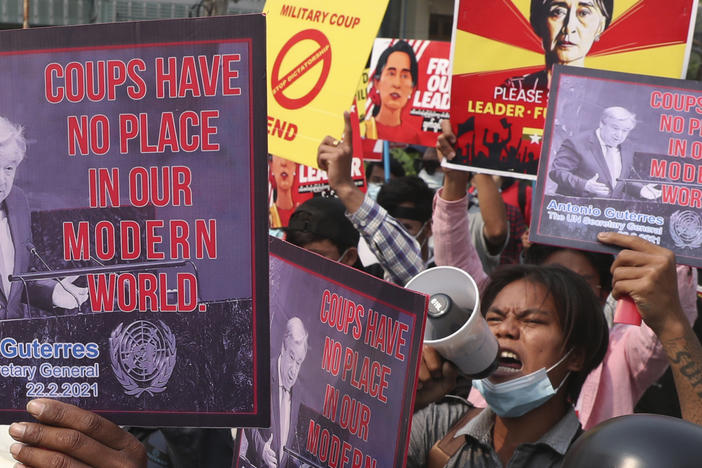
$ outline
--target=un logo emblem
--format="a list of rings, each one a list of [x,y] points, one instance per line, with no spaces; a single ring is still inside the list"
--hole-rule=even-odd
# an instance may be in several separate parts
[[[694,211],[688,210],[683,211],[676,211],[671,215],[670,222],[670,233],[676,247],[696,249],[702,245],[702,219],[699,214]]]
[[[112,332],[109,341],[110,348],[111,366],[115,376],[124,389],[126,394],[138,397],[145,392],[152,396],[156,393],[163,392],[175,366],[176,358],[176,348],[175,337],[167,325],[160,321],[158,326],[148,321],[141,320],[133,322],[124,328],[121,322]]]

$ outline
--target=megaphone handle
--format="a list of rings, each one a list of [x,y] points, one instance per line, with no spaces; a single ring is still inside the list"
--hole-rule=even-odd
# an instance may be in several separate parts
[[[613,322],[618,323],[640,326],[642,321],[641,316],[634,301],[630,296],[627,295],[622,297],[617,301],[617,305],[614,313]]]

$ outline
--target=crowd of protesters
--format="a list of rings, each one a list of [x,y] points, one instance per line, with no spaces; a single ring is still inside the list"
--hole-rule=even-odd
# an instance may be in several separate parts
[[[698,316],[697,270],[676,264],[673,252],[636,237],[604,231],[597,240],[623,249],[616,256],[528,243],[525,224],[531,215],[518,182],[500,180],[489,175],[439,168],[439,162],[454,157],[455,138],[446,124],[435,148],[428,148],[421,160],[429,162],[419,176],[394,175],[389,181],[372,180],[380,189],[362,192],[351,178],[352,145],[349,115],[342,140],[326,137],[318,148],[318,166],[326,172],[335,197],[311,199],[295,209],[284,232],[288,241],[325,257],[402,285],[426,268],[446,265],[461,268],[474,278],[481,292],[481,310],[499,343],[498,368],[490,377],[468,384],[455,367],[426,345],[422,353],[407,467],[560,466],[570,445],[586,430],[615,417],[634,413],[638,401],[650,387],[666,385],[661,378],[668,370],[675,385],[649,399],[649,409],[702,425],[702,348],[693,328]],[[30,402],[27,409],[38,422],[12,424],[9,434],[20,443],[11,446],[11,454],[25,466],[173,466],[227,466],[234,452],[229,430],[123,430],[95,414],[57,401],[43,399]],[[641,326],[612,323],[613,302],[626,294],[634,300],[644,320]],[[359,256],[359,242],[366,245],[375,261],[364,265]],[[267,465],[278,466],[274,451]],[[671,412],[671,399],[680,404]]]
[[[423,346],[407,458],[407,467],[567,467],[569,449],[598,425],[641,411],[664,414],[691,424],[680,428],[678,444],[657,442],[655,424],[636,435],[664,457],[673,451],[690,466],[699,465],[702,449],[702,351],[699,336],[700,289],[697,269],[679,265],[671,251],[640,238],[612,232],[600,232],[596,240],[619,249],[617,256],[530,243],[528,228],[532,214],[532,191],[529,182],[444,168],[442,162],[454,159],[456,138],[446,120],[435,147],[423,148],[416,175],[407,175],[398,161],[392,160],[387,168],[378,163],[366,164],[367,190],[362,191],[351,177],[353,142],[350,117],[346,113],[343,137],[326,136],[318,147],[317,166],[326,172],[333,197],[315,197],[296,207],[291,198],[291,162],[271,155],[279,199],[271,218],[286,225],[282,234],[287,241],[329,259],[403,286],[420,272],[436,266],[453,266],[473,277],[480,292],[480,309],[499,345],[496,369],[488,377],[470,380],[433,348]],[[52,399],[36,399],[26,405],[35,422],[17,422],[8,428],[15,443],[8,448],[18,467],[229,468],[238,456],[230,429],[156,428],[121,428],[92,412]],[[553,63],[582,66],[585,55],[612,21],[613,0],[533,1],[531,24],[544,46],[546,67],[539,72],[508,79],[504,86],[520,89],[547,89]],[[402,123],[400,115],[417,83],[417,62],[410,46],[399,40],[379,62],[383,64],[401,58],[409,70],[401,91],[379,89],[380,103],[371,120],[378,136],[391,135],[409,142],[416,140],[416,131]],[[249,466],[268,468],[300,466],[269,440],[251,435],[251,446],[263,446],[264,455]],[[307,352],[307,333],[301,323],[291,319],[280,351],[297,346],[298,368]],[[615,302],[625,297],[632,298],[644,322],[640,326],[614,323]],[[622,436],[621,459],[598,464],[615,467],[644,466]],[[602,440],[578,447],[583,461],[594,445]],[[380,84],[384,64],[372,78]],[[577,9],[578,16],[565,15],[567,9]],[[689,434],[698,444],[683,444]],[[496,133],[492,145],[502,145]]]

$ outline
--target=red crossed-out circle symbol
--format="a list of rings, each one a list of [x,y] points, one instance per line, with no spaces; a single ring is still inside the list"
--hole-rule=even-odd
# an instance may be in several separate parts
[[[308,104],[319,94],[327,79],[330,71],[332,56],[330,43],[326,36],[320,31],[315,29],[308,29],[299,32],[290,38],[281,49],[276,59],[271,72],[271,82],[273,98],[283,107],[290,110],[298,109]],[[317,43],[318,48],[284,75],[280,77],[280,67],[283,60],[292,47],[305,40],[311,40]],[[300,78],[318,64],[322,61],[322,71],[314,86],[302,96],[297,98],[291,98],[285,95],[285,89]]]

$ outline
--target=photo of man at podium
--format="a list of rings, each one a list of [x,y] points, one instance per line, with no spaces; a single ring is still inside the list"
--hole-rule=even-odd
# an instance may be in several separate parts
[[[308,348],[308,333],[301,319],[297,317],[292,317],[287,321],[283,337],[280,354],[271,360],[271,429],[252,429],[245,432],[248,445],[248,451],[244,452],[250,465],[258,468],[291,467],[299,467],[301,463],[285,449],[290,448],[296,449],[296,432],[298,413],[302,399],[303,391],[297,383],[300,369],[306,357]]]
[[[638,182],[641,178],[634,168],[635,149],[627,138],[637,124],[636,115],[622,107],[613,106],[605,108],[601,115],[598,128],[565,140],[560,146],[550,167],[549,176],[556,184],[555,194],[579,197],[592,197],[613,199],[656,200],[661,196],[661,192],[654,183],[646,183]]]
[[[24,284],[20,281],[10,281],[9,276],[29,272],[33,255],[39,257],[33,245],[28,201],[23,191],[18,187],[12,187],[16,172],[25,157],[27,146],[22,127],[11,122],[4,117],[0,117],[0,299],[0,320],[30,318],[32,308],[38,308],[50,311],[55,307],[66,309],[76,309],[88,299],[88,289],[74,285],[75,276],[66,277],[60,280],[47,280],[29,281]]]

